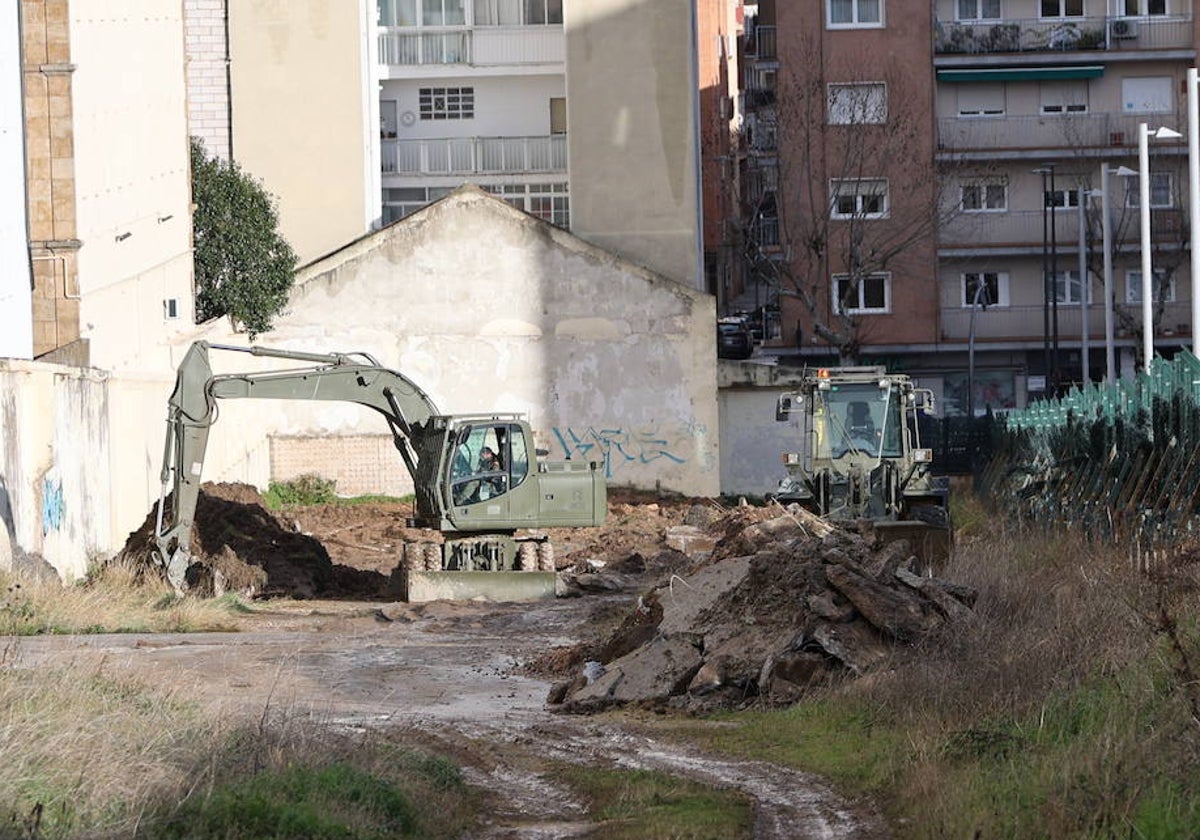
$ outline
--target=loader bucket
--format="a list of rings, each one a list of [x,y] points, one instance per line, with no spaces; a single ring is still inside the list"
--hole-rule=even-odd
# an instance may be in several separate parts
[[[920,521],[888,521],[872,523],[875,537],[879,542],[886,544],[902,540],[908,540],[923,572],[938,569],[949,559],[953,544],[953,531],[949,527],[933,525]]]
[[[505,602],[514,601],[532,601],[555,598],[557,575],[553,572],[523,571],[427,571],[407,570],[405,574],[403,599],[411,603],[422,603],[438,600]]]

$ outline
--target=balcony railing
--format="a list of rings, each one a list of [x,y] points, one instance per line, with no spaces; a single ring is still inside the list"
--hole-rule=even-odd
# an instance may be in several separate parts
[[[1044,232],[1043,212],[1039,209],[1030,211],[1012,211],[992,213],[958,213],[939,226],[938,242],[942,248],[1042,247],[1044,235],[1049,238],[1051,231],[1047,226]],[[1052,210],[1046,214],[1047,225],[1053,224],[1053,236],[1061,253],[1077,248],[1079,233],[1078,208]],[[1163,243],[1183,241],[1184,217],[1182,210],[1172,208],[1152,208],[1152,241]],[[1136,243],[1140,239],[1139,216],[1136,208],[1118,208],[1113,211],[1112,239],[1114,243]],[[1091,237],[1098,238],[1098,217],[1089,217]]]
[[[1044,340],[1046,311],[1042,304],[1031,306],[991,306],[976,312],[974,334],[977,341],[1009,340],[1016,341]],[[1155,336],[1187,333],[1191,318],[1190,303],[1172,302],[1156,307]],[[1065,342],[1073,343],[1081,341],[1083,318],[1080,302],[1067,303],[1059,302],[1057,309],[1058,334],[1060,346]],[[970,336],[971,307],[948,307],[941,310],[942,339],[968,341]],[[1104,312],[1100,300],[1087,306],[1089,339],[1095,342],[1104,339]],[[1119,328],[1123,322],[1141,325],[1141,305],[1119,304],[1115,308],[1118,314],[1118,338],[1131,337],[1133,332]]]
[[[381,30],[379,37],[379,60],[382,65],[405,66],[464,64],[482,67],[489,66],[563,63],[565,59],[565,38],[562,27],[548,26],[500,27],[431,29],[391,28]]]
[[[747,55],[763,60],[772,60],[777,58],[777,28],[773,26],[756,26],[746,37],[746,51]]]
[[[1136,150],[1138,135],[1138,124],[1147,120],[1146,115],[1129,115],[1108,112],[1089,114],[1020,115],[988,117],[947,117],[938,119],[938,148],[944,152],[1047,149],[1114,148],[1126,150]],[[1186,128],[1184,119],[1171,115],[1155,115],[1155,124],[1170,124],[1183,132]],[[1172,143],[1154,143],[1156,153],[1170,148]],[[1181,150],[1187,150],[1186,139],[1173,144]]]
[[[384,140],[381,145],[382,173],[392,175],[461,175],[515,173],[542,173],[565,172],[567,168],[567,139],[565,135],[483,138],[444,138],[424,140]]]
[[[1058,19],[1033,18],[996,21],[966,21],[938,20],[935,31],[934,51],[939,55],[1036,52],[1066,52],[1100,50],[1193,49],[1192,15],[1186,14],[1133,18],[1111,17],[1094,17]]]

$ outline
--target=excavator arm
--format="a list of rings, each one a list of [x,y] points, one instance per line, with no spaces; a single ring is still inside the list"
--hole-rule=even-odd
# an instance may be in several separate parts
[[[166,568],[168,580],[180,590],[190,561],[191,538],[209,432],[217,417],[217,400],[246,398],[353,402],[377,411],[385,418],[404,463],[418,486],[430,486],[426,473],[437,468],[421,464],[422,438],[432,430],[432,420],[438,413],[429,396],[406,376],[383,367],[368,354],[316,354],[259,347],[243,347],[195,342],[178,368],[175,388],[170,398],[161,478],[162,486],[156,517],[155,541],[160,561]],[[308,363],[305,367],[282,370],[214,375],[209,360],[209,349],[238,352]],[[169,512],[165,503],[169,492],[172,499]]]

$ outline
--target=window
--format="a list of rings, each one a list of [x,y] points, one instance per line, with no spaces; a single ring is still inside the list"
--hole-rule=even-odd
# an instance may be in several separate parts
[[[886,218],[889,210],[887,180],[846,180],[832,182],[832,200],[831,217],[837,219],[864,218]]]
[[[474,87],[462,88],[419,88],[419,115],[422,120],[468,119],[474,117]]]
[[[829,27],[853,27],[882,26],[883,0],[827,0],[827,19]]]
[[[1159,77],[1125,78],[1122,82],[1122,108],[1125,113],[1159,113],[1174,111],[1174,101],[1172,79],[1165,76]]]
[[[1073,17],[1083,17],[1083,0],[1040,0],[1040,13],[1042,18]]]
[[[567,134],[567,122],[566,99],[562,97],[553,97],[549,99],[550,119],[550,134]]]
[[[1166,15],[1166,0],[1123,0],[1124,16],[1160,15]]]
[[[474,23],[478,26],[514,26],[522,24],[522,0],[474,0]]]
[[[422,26],[443,26],[464,25],[466,21],[465,10],[466,0],[421,0],[422,4],[421,22]]]
[[[1041,114],[1064,114],[1083,113],[1088,110],[1088,91],[1086,81],[1065,81],[1061,82],[1043,82],[1041,86]]]
[[[890,275],[886,273],[872,273],[859,278],[857,282],[848,274],[834,275],[834,314],[887,314],[890,310]]]
[[[1001,16],[1001,0],[957,0],[956,9],[957,19],[961,21],[982,20],[998,20]]]
[[[416,0],[379,0],[378,8],[379,12],[379,24],[386,27],[397,26],[416,26],[418,22]]]
[[[827,88],[828,106],[828,121],[830,125],[884,124],[887,119],[887,95],[886,84],[881,83],[843,83],[829,84]]]
[[[958,85],[958,112],[960,116],[999,116],[1006,114],[1006,90],[1003,84],[996,83],[990,84],[982,84]]]
[[[528,475],[529,461],[523,432],[518,425],[498,424],[493,426],[473,426],[465,437],[461,438],[456,448],[450,472],[451,494],[455,505],[463,506],[490,500],[502,495],[524,482]]]
[[[1044,194],[1044,206],[1053,209],[1067,209],[1078,208],[1079,204],[1079,191],[1076,189],[1057,189],[1053,191],[1046,191]]]
[[[1054,289],[1054,300],[1061,304],[1077,304],[1081,302],[1081,296],[1082,288],[1080,282],[1080,276],[1078,270],[1068,270],[1055,273],[1048,273]],[[1091,300],[1091,295],[1089,290],[1089,303]]]
[[[1174,205],[1173,200],[1172,177],[1171,173],[1165,172],[1152,172],[1150,176],[1150,208],[1171,209]],[[1134,175],[1126,178],[1127,183],[1126,206],[1133,208],[1140,208],[1140,176]]]
[[[512,206],[536,216],[558,227],[565,229],[569,228],[570,214],[568,186],[565,182],[548,184],[480,185],[485,191],[499,196]]]
[[[1175,301],[1176,297],[1175,280],[1172,274],[1169,278],[1165,271],[1156,269],[1153,273],[1155,278],[1152,301],[1158,303],[1170,303]],[[1125,299],[1128,304],[1140,304],[1142,300],[1142,271],[1126,271],[1126,292]]]
[[[524,0],[524,24],[529,25],[541,25],[556,24],[561,25],[563,21],[563,0]]]
[[[961,275],[962,306],[971,307],[975,305],[977,291],[980,295],[979,300],[980,306],[1009,306],[1009,275],[1005,272],[982,271],[984,272],[966,272]]]
[[[1007,189],[1005,184],[999,183],[974,183],[961,186],[961,207],[964,212],[999,212],[1007,209]]]

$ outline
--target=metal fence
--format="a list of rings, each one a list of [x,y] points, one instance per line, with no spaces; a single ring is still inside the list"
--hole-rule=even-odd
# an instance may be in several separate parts
[[[1150,371],[1109,386],[1074,388],[1061,398],[1044,400],[1006,416],[993,441],[994,453],[977,486],[999,508],[1027,520],[1050,525],[1073,526],[1090,535],[1127,543],[1149,551],[1177,546],[1200,531],[1200,360],[1184,350],[1171,360],[1155,359]]]

